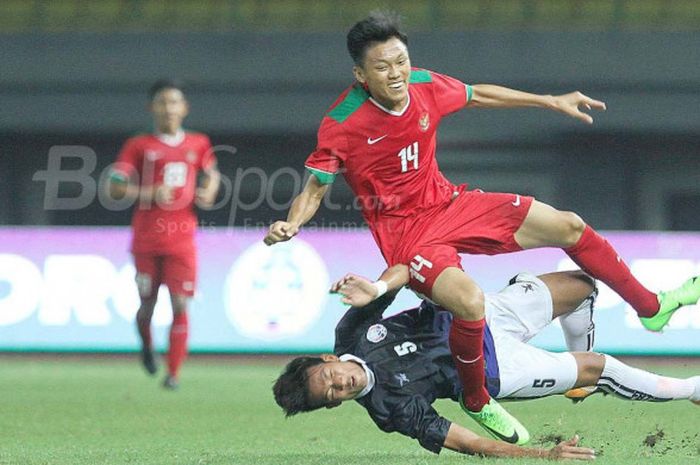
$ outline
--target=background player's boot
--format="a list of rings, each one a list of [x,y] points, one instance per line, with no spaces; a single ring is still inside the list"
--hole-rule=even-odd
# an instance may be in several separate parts
[[[175,390],[179,388],[179,383],[176,377],[173,376],[169,374],[164,378],[164,380],[162,385],[164,389],[171,390]]]
[[[156,374],[157,370],[157,364],[153,350],[145,347],[143,347],[141,351],[141,360],[144,367],[148,374],[152,375]]]
[[[521,423],[498,404],[494,399],[490,399],[489,403],[484,406],[480,412],[472,412],[464,406],[462,399],[460,395],[460,405],[463,411],[473,419],[495,438],[512,444],[523,445],[529,442],[530,437],[528,432]]]
[[[662,330],[669,321],[675,311],[683,306],[696,304],[700,298],[700,276],[696,276],[688,280],[678,288],[667,292],[659,292],[658,297],[660,307],[658,311],[654,316],[647,318],[640,318],[642,325],[648,330],[657,332]]]
[[[574,404],[581,402],[591,395],[597,392],[600,392],[596,386],[584,386],[586,387],[575,388],[567,391],[564,394],[565,397],[573,401]]]

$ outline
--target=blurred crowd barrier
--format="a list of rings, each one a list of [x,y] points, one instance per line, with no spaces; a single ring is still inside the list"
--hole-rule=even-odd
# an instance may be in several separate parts
[[[331,282],[350,271],[375,278],[385,266],[368,231],[331,223],[308,228],[292,241],[267,248],[262,241],[264,230],[256,228],[203,228],[198,237],[199,253],[198,289],[191,307],[190,348],[195,352],[253,353],[262,352],[278,353],[331,351],[335,326],[346,309],[338,296],[327,293]],[[129,231],[125,228],[1,228],[0,241],[0,351],[134,351],[138,347],[134,319],[138,304],[133,265],[129,252]],[[661,335],[645,331],[626,302],[602,284],[595,314],[597,351],[628,354],[700,354],[700,310],[689,306],[677,312],[667,330]],[[639,280],[653,290],[674,287],[700,271],[700,235],[687,233],[626,233],[606,233]],[[559,249],[544,249],[493,257],[464,257],[463,265],[486,292],[497,292],[516,274],[524,270],[538,274],[575,267]],[[162,288],[154,318],[156,346],[164,347],[171,316],[166,289]],[[555,323],[533,341],[540,347],[555,350],[565,349],[562,332]],[[418,297],[403,289],[387,315],[418,305]]]
[[[0,5],[0,32],[34,32],[84,31],[99,32],[122,31],[189,31],[280,30],[325,31],[346,27],[379,5],[400,11],[409,18],[408,23],[412,30],[462,30],[485,29],[604,30],[608,29],[679,30],[700,30],[700,4],[694,0],[416,0],[409,1],[387,0],[380,2],[365,0],[351,1],[317,0],[90,0],[5,0]]]

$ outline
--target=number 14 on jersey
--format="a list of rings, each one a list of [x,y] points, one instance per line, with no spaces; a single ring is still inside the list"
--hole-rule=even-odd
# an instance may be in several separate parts
[[[417,141],[404,148],[399,152],[398,156],[401,160],[402,173],[408,172],[410,164],[412,164],[412,169],[417,170],[419,165],[418,150],[418,143]]]

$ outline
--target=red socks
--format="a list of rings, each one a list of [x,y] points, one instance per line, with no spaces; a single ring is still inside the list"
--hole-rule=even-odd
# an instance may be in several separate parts
[[[168,359],[167,357],[169,374],[177,379],[179,369],[187,354],[188,326],[188,319],[187,312],[183,311],[174,314],[173,321],[170,330]]]
[[[490,397],[485,387],[485,373],[483,351],[483,333],[485,325],[485,320],[471,321],[454,318],[451,325],[449,336],[449,343],[453,359],[464,391],[463,396],[464,405],[472,412],[479,412],[489,402]]]
[[[594,231],[590,226],[587,226],[578,242],[573,246],[564,250],[579,267],[595,278],[600,280],[609,286],[634,308],[640,317],[650,317],[657,313],[659,305],[656,295],[644,287],[631,273],[628,267],[613,248],[608,241]]]

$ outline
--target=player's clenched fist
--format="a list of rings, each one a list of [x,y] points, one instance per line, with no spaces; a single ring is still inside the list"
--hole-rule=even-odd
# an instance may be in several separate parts
[[[287,241],[293,237],[298,233],[299,229],[297,226],[285,221],[277,221],[270,226],[268,233],[264,239],[264,243],[269,246],[279,242]]]
[[[153,195],[155,202],[160,205],[168,205],[173,203],[175,196],[173,187],[165,185],[159,185],[154,189]]]

